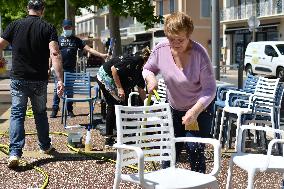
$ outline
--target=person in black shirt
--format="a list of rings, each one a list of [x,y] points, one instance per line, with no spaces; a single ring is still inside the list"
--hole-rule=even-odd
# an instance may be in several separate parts
[[[146,97],[145,86],[145,82],[142,75],[142,67],[146,62],[150,54],[149,48],[144,48],[141,55],[129,56],[121,58],[113,58],[108,61],[101,66],[96,76],[96,80],[100,87],[102,91],[105,98],[107,104],[106,125],[106,133],[107,137],[106,142],[107,145],[112,145],[114,141],[113,136],[113,130],[116,126],[115,121],[115,105],[118,104],[127,105],[128,96],[132,88],[138,85],[138,91],[141,98],[143,101]]]
[[[29,0],[28,5],[28,17],[15,21],[8,25],[0,39],[0,59],[3,61],[1,57],[3,49],[10,43],[12,47],[12,67],[10,75],[11,79],[11,91],[12,101],[9,133],[10,140],[8,166],[9,168],[17,167],[19,163],[19,159],[22,155],[22,150],[25,143],[25,135],[24,124],[28,98],[30,98],[34,115],[40,149],[44,153],[48,153],[53,149],[49,135],[49,127],[46,109],[47,95],[48,73],[49,65],[48,61],[50,56],[54,64],[54,69],[57,76],[57,93],[60,97],[63,93],[64,88],[62,78],[62,62],[58,44],[58,39],[56,30],[54,26],[41,19],[44,11],[44,4],[42,0]]]
[[[76,70],[77,51],[78,49],[85,50],[90,53],[97,56],[101,57],[104,59],[108,57],[108,55],[106,54],[101,53],[90,47],[83,41],[77,37],[73,35],[74,28],[73,24],[71,20],[65,19],[62,24],[63,28],[63,35],[58,38],[60,51],[61,51],[63,62],[63,71],[65,72],[69,72],[74,73]],[[56,89],[54,92],[52,112],[50,116],[50,118],[56,118],[59,108],[60,99],[56,93]],[[70,117],[74,117],[72,102],[68,102],[67,107],[68,114]],[[71,97],[73,96],[69,96],[67,97]],[[51,68],[51,63],[50,66]]]

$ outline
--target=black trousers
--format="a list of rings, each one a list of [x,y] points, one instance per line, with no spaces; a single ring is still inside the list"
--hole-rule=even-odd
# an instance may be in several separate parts
[[[213,112],[212,114],[213,109],[212,105],[209,105],[207,109],[200,113],[200,114],[197,119],[197,120],[199,127],[199,131],[189,131],[185,130],[185,126],[183,125],[182,124],[182,117],[185,115],[186,111],[179,111],[172,108],[171,107],[172,112],[175,138],[176,137],[192,137],[211,138],[210,133],[212,125]],[[205,144],[193,143],[186,142],[188,143],[177,143],[176,146],[176,156],[177,162],[180,158],[180,155],[183,148],[185,147],[188,156],[188,160],[191,166],[191,170],[198,172],[205,173],[206,169],[206,164],[205,159],[204,152]],[[163,162],[162,168],[163,167],[164,168],[169,167],[169,162]]]
[[[100,87],[100,89],[102,92],[106,101],[107,106],[106,113],[106,135],[113,135],[113,131],[116,127],[116,122],[115,109],[115,105],[127,105],[127,101],[130,91],[125,91],[125,101],[119,101],[114,98],[105,87],[97,78],[96,76],[95,79],[96,81]]]

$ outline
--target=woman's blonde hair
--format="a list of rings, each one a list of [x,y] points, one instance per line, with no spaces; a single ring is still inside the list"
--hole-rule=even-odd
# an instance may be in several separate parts
[[[180,12],[176,12],[166,17],[164,25],[164,31],[166,36],[178,35],[179,33],[184,32],[185,32],[188,37],[193,32],[194,28],[193,22],[190,16],[189,16],[184,13]]]

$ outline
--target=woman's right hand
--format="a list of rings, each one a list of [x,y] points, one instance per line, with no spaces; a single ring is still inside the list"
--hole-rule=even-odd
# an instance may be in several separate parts
[[[153,90],[157,90],[158,88],[158,83],[155,77],[156,76],[150,76],[146,78],[147,85],[147,89],[149,94],[153,94]]]

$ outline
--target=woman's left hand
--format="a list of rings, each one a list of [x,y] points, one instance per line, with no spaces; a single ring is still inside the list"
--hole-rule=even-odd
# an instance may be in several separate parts
[[[122,98],[120,99],[125,100],[125,93],[123,88],[117,88],[118,90],[118,94],[119,98]]]
[[[187,125],[189,125],[193,123],[197,120],[198,114],[198,113],[190,109],[191,110],[188,110],[184,116],[182,118],[182,124]]]

